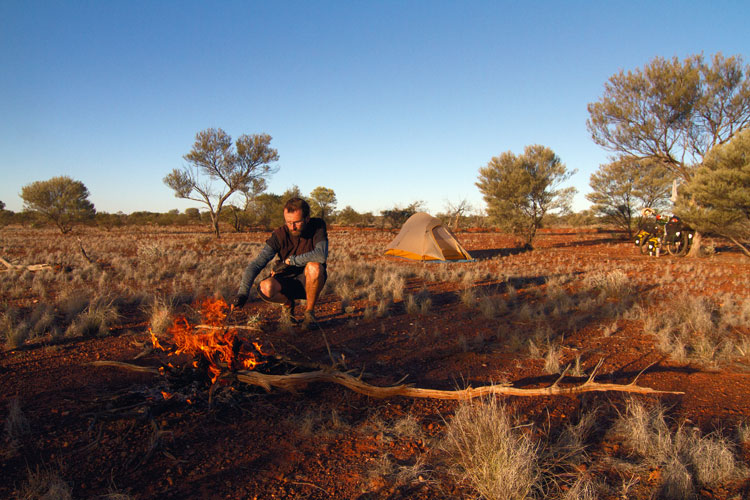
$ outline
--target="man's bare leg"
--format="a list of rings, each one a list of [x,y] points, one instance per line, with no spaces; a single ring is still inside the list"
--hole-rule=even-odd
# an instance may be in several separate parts
[[[306,315],[308,312],[312,313],[323,285],[322,277],[322,267],[321,263],[311,262],[306,264],[305,269],[305,281],[306,303]]]
[[[270,277],[260,282],[259,286],[259,290],[264,296],[266,301],[282,304],[288,314],[293,317],[295,303],[283,294],[281,293],[282,287],[280,283],[274,277]]]

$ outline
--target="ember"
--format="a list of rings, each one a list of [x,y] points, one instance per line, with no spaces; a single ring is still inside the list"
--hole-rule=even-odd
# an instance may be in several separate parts
[[[260,357],[268,355],[262,352],[261,345],[257,342],[250,342],[238,336],[238,329],[226,324],[230,308],[222,299],[206,299],[197,307],[200,311],[203,324],[192,326],[185,316],[177,317],[167,331],[169,342],[173,345],[163,346],[162,342],[166,343],[164,339],[159,340],[152,331],[151,338],[154,348],[176,355],[187,354],[195,358],[191,365],[197,369],[201,364],[198,360],[203,360],[207,365],[212,384],[223,371],[242,369],[251,370],[264,362]],[[167,365],[173,367],[172,362]]]

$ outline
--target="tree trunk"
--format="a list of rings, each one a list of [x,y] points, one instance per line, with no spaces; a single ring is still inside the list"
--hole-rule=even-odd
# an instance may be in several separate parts
[[[214,231],[215,236],[216,238],[220,238],[219,219],[218,214],[214,215],[212,212],[211,216],[212,220],[212,224]]]
[[[729,239],[733,242],[738,246],[739,246],[741,250],[746,256],[750,257],[750,249],[744,245],[737,239],[734,239],[736,238],[730,236]]]
[[[694,234],[692,244],[691,242],[691,247],[687,255],[689,257],[695,258],[701,256],[701,233],[697,231]]]

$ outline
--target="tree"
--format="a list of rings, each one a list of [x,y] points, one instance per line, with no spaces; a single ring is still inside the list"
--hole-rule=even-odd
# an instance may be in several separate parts
[[[624,157],[601,166],[591,175],[589,184],[593,191],[585,196],[593,204],[591,208],[595,214],[603,216],[605,222],[611,223],[626,230],[631,238],[635,222],[640,219],[640,209],[648,207],[658,210],[665,208],[669,199],[673,174],[659,163],[651,159],[641,160],[630,157]]]
[[[388,224],[391,228],[401,227],[407,219],[422,209],[424,202],[419,200],[408,205],[407,207],[403,208],[396,206],[393,209],[381,211],[383,225]]]
[[[446,214],[451,221],[452,219],[452,229],[455,233],[458,229],[460,219],[473,209],[471,205],[465,198],[455,203],[448,201],[446,204]]]
[[[230,215],[229,219],[232,226],[236,232],[240,232],[247,226],[252,225],[254,217],[253,208],[254,208],[253,201],[262,193],[267,189],[267,181],[263,178],[254,179],[248,189],[242,192],[244,199],[242,206],[233,203],[228,205]]]
[[[750,247],[747,243],[750,239],[750,128],[736,134],[731,142],[717,146],[709,152],[691,180],[685,187],[678,200],[678,214],[690,225],[700,231],[713,233],[730,239],[741,248],[746,255],[750,256]]]
[[[0,210],[4,210],[5,208],[5,204],[4,202],[0,200]]]
[[[298,197],[302,198],[301,192],[297,184],[290,187],[281,196],[273,193],[261,193],[250,200],[246,208],[249,215],[249,223],[260,226],[267,229],[278,227],[284,224],[283,211],[283,207],[290,198]]]
[[[357,226],[360,222],[361,216],[354,208],[348,205],[340,210],[337,215],[336,220],[337,223],[344,226]]]
[[[348,205],[336,213],[336,223],[343,226],[365,227],[374,225],[375,221],[374,215],[370,212],[359,213],[351,206]]]
[[[187,217],[189,221],[193,222],[197,222],[200,221],[201,216],[200,215],[200,211],[199,209],[194,207],[190,207],[185,209],[184,213]]]
[[[557,155],[549,148],[539,145],[530,145],[525,148],[524,153],[518,156],[509,151],[491,159],[487,166],[479,169],[479,180],[476,184],[480,190],[487,205],[489,217],[503,229],[519,237],[524,247],[531,248],[532,241],[546,212],[558,210],[569,211],[571,200],[576,191],[573,187],[558,189],[559,185],[568,179],[576,171],[568,171]]]
[[[311,209],[313,216],[320,217],[325,219],[335,210],[337,201],[335,193],[333,189],[323,187],[322,185],[312,190],[309,197],[310,201]]]
[[[675,57],[671,61],[657,57],[642,69],[619,73],[611,77],[605,85],[604,95],[597,102],[587,105],[590,116],[587,126],[595,142],[605,148],[616,153],[641,159],[650,158],[661,163],[688,184],[702,163],[705,155],[715,146],[727,143],[732,137],[750,124],[750,67],[744,66],[739,55],[726,58],[718,53],[707,63],[702,55],[691,56],[682,61]],[[700,248],[700,237],[697,233],[690,255],[696,255]]]
[[[189,163],[181,169],[175,169],[163,179],[164,183],[174,190],[176,197],[196,201],[207,205],[215,235],[220,236],[219,225],[220,215],[225,203],[235,193],[249,190],[254,180],[265,178],[276,171],[270,164],[278,160],[278,151],[270,147],[271,136],[267,134],[241,135],[232,145],[232,138],[221,129],[209,128],[196,134],[195,142],[190,152],[182,157]],[[220,184],[219,189],[214,185]]]
[[[37,181],[23,187],[20,195],[23,200],[24,209],[38,214],[52,221],[60,230],[64,234],[70,232],[74,224],[94,217],[96,212],[93,204],[88,200],[89,192],[83,183],[66,176],[58,176],[45,181]]]

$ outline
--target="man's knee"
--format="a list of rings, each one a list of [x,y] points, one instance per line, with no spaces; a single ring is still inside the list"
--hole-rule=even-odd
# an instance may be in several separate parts
[[[275,279],[271,278],[268,278],[260,282],[259,288],[262,293],[267,297],[272,297],[280,291],[281,287]]]
[[[306,279],[316,280],[320,279],[323,272],[323,268],[322,264],[315,262],[310,262],[305,265],[305,275]]]

